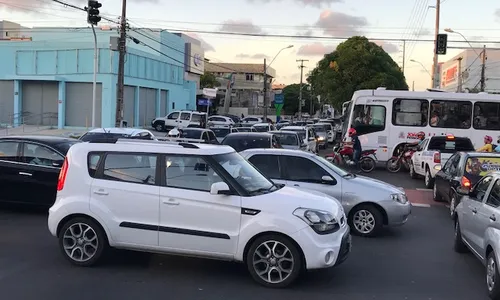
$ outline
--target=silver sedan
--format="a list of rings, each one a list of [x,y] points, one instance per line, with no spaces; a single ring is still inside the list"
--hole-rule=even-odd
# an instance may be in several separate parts
[[[297,132],[291,131],[284,131],[280,130],[282,131],[271,131],[269,132],[273,134],[278,138],[281,145],[284,149],[299,150],[306,151],[307,147],[307,145],[300,136]]]
[[[406,223],[411,212],[411,205],[404,191],[394,186],[381,181],[349,173],[339,168],[321,157],[311,153],[302,151],[282,149],[249,149],[240,153],[265,175],[276,183],[294,187],[318,191],[333,197],[342,203],[348,217],[348,221],[354,234],[365,236],[377,236],[384,226],[400,226]]]

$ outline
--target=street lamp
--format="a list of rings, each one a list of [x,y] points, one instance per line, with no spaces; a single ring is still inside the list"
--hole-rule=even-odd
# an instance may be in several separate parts
[[[294,47],[294,45],[290,45],[288,46],[283,48],[278,51],[278,53],[277,53],[269,64],[270,65],[266,65],[266,59],[264,59],[264,84],[264,114],[263,118],[267,123],[267,114],[268,110],[267,97],[266,98],[267,92],[267,71],[269,67],[283,50],[289,49]]]
[[[422,68],[426,71],[431,78],[432,78],[432,75],[431,74],[424,65],[420,62],[413,59],[410,59],[410,62],[412,62],[420,64]]]
[[[479,56],[479,54],[476,50],[471,44],[465,36],[461,33],[457,31],[455,31],[450,28],[445,28],[444,30],[445,32],[459,34],[469,45],[476,54],[477,55]]]

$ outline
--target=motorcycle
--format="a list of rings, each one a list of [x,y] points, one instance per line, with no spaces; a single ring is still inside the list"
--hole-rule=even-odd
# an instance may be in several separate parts
[[[354,166],[353,155],[354,151],[353,151],[352,147],[348,147],[338,144],[333,149],[333,153],[326,156],[327,160],[339,166],[343,165],[348,166]],[[360,158],[358,163],[361,170],[366,173],[372,172],[376,165],[376,152],[375,148],[370,150],[363,150]]]
[[[400,171],[401,167],[403,167],[407,170],[409,170],[410,165],[412,156],[415,151],[411,146],[405,145],[403,149],[400,152],[398,156],[394,156],[389,159],[386,164],[386,168],[389,172],[394,173],[396,173]]]

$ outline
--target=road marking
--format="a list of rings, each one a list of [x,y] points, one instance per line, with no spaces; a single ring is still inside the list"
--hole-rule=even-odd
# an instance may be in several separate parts
[[[422,207],[429,208],[432,207],[428,204],[416,203],[411,203],[411,205],[417,207]]]
[[[418,188],[416,188],[416,190],[423,191],[433,191],[433,189]]]

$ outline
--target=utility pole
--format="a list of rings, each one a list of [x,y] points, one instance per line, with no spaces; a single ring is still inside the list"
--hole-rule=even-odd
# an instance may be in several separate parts
[[[299,65],[300,71],[300,83],[299,96],[298,115],[298,116],[301,120],[302,114],[302,94],[303,76],[304,62],[306,62],[309,60],[299,59],[301,60],[296,60],[296,61],[301,63],[300,67]]]
[[[487,58],[486,57],[486,45],[483,46],[482,57],[481,76],[480,84],[480,88],[481,92],[484,92],[485,90],[485,85],[486,77],[485,79],[486,62]]]
[[[462,62],[463,58],[461,57],[460,57],[456,59],[458,62],[458,77],[457,92],[460,93],[462,92],[463,74],[462,69]]]
[[[437,37],[439,33],[440,19],[440,9],[441,1],[443,0],[436,0],[436,7],[435,5],[436,12],[435,25],[434,46],[433,62],[432,73],[432,88],[438,88],[437,84],[438,74],[438,64],[437,43]]]
[[[263,121],[267,123],[268,108],[267,101],[267,67],[266,58],[264,58],[264,63],[263,67],[264,69],[263,80],[264,78],[263,85],[264,83],[263,92],[264,111],[263,119],[264,119]]]
[[[403,40],[403,46],[402,57],[403,55],[402,64],[402,69],[403,75],[405,71],[405,67],[406,53],[406,40]]]
[[[126,29],[127,25],[126,18],[126,0],[122,0],[122,10],[120,26],[119,51],[118,81],[117,86],[116,112],[116,127],[122,127],[124,114],[123,110],[124,90],[124,70],[126,50]]]
[[[415,81],[413,81],[412,84],[412,91],[415,91]]]

